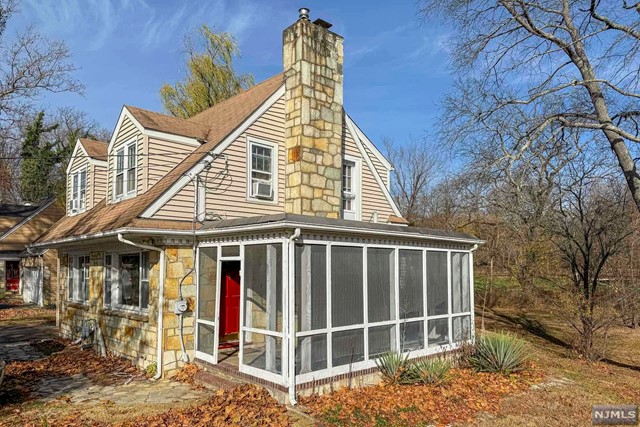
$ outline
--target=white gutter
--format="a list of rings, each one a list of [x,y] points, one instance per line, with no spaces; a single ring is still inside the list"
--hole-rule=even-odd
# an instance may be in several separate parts
[[[156,374],[153,379],[159,379],[162,375],[162,366],[163,368],[162,359],[163,316],[164,296],[165,254],[164,250],[158,247],[133,242],[124,238],[122,233],[118,233],[117,236],[119,241],[126,244],[144,249],[155,251],[158,251],[160,259],[159,264],[160,272],[159,283],[158,318],[157,343]]]
[[[484,244],[485,240],[419,234],[400,231],[365,229],[353,227],[337,226],[333,225],[329,226],[296,222],[283,221],[264,224],[245,225],[215,229],[196,230],[195,236],[228,234],[236,232],[243,232],[257,230],[267,230],[287,228],[299,228],[309,230],[313,230],[333,232],[350,232],[358,234],[397,237],[402,237],[413,239],[439,241],[443,241],[455,243],[476,244]],[[66,243],[70,243],[97,238],[109,237],[121,234],[135,234],[158,235],[165,236],[170,235],[194,237],[193,231],[179,230],[132,228],[123,228],[114,230],[87,235],[65,238],[37,244],[32,244],[31,247],[49,247]]]
[[[295,287],[295,245],[294,241],[301,235],[301,228],[296,228],[292,236],[288,240],[289,245],[288,252],[289,257],[288,264],[288,271],[289,275],[288,284],[288,327],[289,345],[288,349],[289,353],[288,361],[289,377],[289,400],[292,405],[297,405],[295,374]]]

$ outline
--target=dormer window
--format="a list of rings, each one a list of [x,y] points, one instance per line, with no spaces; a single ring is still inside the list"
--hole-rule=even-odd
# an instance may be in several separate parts
[[[85,210],[86,206],[86,169],[76,172],[71,175],[72,185],[71,193],[71,197],[69,201],[69,210],[71,214],[79,213]]]
[[[134,141],[126,146],[116,151],[115,191],[115,199],[122,199],[134,195],[136,190],[136,145]]]
[[[277,188],[277,146],[271,143],[250,139],[248,143],[248,198],[255,201],[263,201],[272,202],[276,200]]]

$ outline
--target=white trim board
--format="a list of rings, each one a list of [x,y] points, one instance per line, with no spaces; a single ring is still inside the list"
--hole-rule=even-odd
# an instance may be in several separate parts
[[[78,157],[78,153],[79,149],[82,150],[81,156],[87,158],[88,162],[94,166],[107,167],[109,163],[105,160],[99,160],[89,156],[86,150],[80,141],[80,139],[78,139],[75,146],[70,159],[68,166],[66,170],[66,175],[68,176],[71,170],[72,165],[74,160]]]
[[[345,115],[348,121],[351,121],[359,137],[363,143],[376,157],[388,170],[394,170],[393,166],[366,135],[349,115],[345,113]]]
[[[285,87],[283,85],[277,90],[259,107],[233,131],[219,143],[214,148],[214,149],[183,175],[168,189],[143,211],[140,217],[145,218],[150,218],[154,215],[178,192],[201,172],[204,170],[205,166],[213,161],[215,156],[219,155],[241,135],[285,94]]]
[[[346,117],[346,124],[362,156],[383,193],[385,197],[390,205],[396,216],[402,217],[402,216],[391,195],[387,187],[382,180],[378,172],[375,168],[368,154],[364,148],[363,144],[355,129],[355,125],[349,117],[345,115]]]

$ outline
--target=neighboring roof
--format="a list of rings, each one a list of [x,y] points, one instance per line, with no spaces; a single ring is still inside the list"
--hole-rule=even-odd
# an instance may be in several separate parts
[[[29,217],[32,213],[38,210],[41,206],[40,204],[36,205],[28,204],[0,204],[0,217],[10,217],[25,218]]]
[[[278,214],[207,222],[199,231],[200,235],[206,230],[216,230],[228,228],[245,227],[266,224],[281,224],[285,226],[297,227],[301,225],[322,226],[334,231],[349,230],[363,230],[385,232],[391,232],[398,235],[411,235],[433,239],[463,241],[469,243],[483,243],[483,241],[470,234],[461,232],[435,229],[430,229],[395,225],[391,224],[375,223],[352,220],[337,219],[295,214],[282,213]]]
[[[285,83],[281,73],[229,99],[218,104],[190,119],[178,119],[156,113],[150,115],[144,110],[138,109],[139,116],[162,129],[155,129],[167,132],[180,128],[185,122],[192,126],[195,120],[202,123],[194,125],[198,129],[202,129],[201,125],[206,124],[209,128],[206,140],[188,156],[147,191],[139,196],[116,203],[107,205],[104,199],[93,208],[78,215],[64,217],[38,239],[37,243],[49,242],[72,236],[80,236],[130,226],[143,210],[157,199],[177,180],[199,162],[242,123]],[[192,222],[180,222],[190,227]],[[178,125],[178,121],[184,122]]]
[[[108,152],[108,143],[106,142],[84,138],[78,138],[88,156],[97,160],[106,161]]]
[[[23,205],[24,207],[28,207],[33,209],[26,209],[20,212],[20,220],[7,230],[0,230],[0,242],[6,242],[7,238],[26,224],[28,223],[54,204],[55,199],[53,198],[36,205]],[[54,206],[54,210],[53,216],[50,216],[50,219],[41,220],[41,225],[46,227],[47,221],[54,221],[64,215],[64,212],[60,209]],[[0,205],[1,206],[21,206],[19,205]]]

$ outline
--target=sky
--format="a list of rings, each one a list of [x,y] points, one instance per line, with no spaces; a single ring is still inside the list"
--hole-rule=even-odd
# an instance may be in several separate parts
[[[71,106],[85,112],[108,130],[113,130],[123,104],[163,112],[158,90],[164,82],[174,83],[184,77],[185,67],[182,36],[204,22],[218,31],[232,32],[238,40],[242,56],[236,65],[236,71],[252,73],[258,83],[282,70],[282,31],[297,19],[300,6],[311,9],[311,20],[321,18],[333,24],[332,31],[344,36],[344,100],[346,110],[376,145],[381,146],[383,138],[388,137],[401,144],[411,137],[421,137],[432,133],[438,116],[438,102],[450,86],[446,41],[450,32],[432,22],[426,23],[417,17],[418,0],[393,1],[341,0],[231,0],[22,0],[20,11],[9,23],[8,32],[15,32],[32,23],[47,38],[65,41],[72,54],[72,61],[79,69],[74,77],[85,85],[84,95],[70,94],[47,95],[40,103],[45,108]]]

